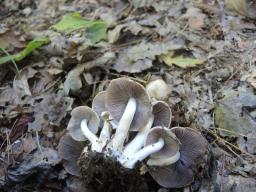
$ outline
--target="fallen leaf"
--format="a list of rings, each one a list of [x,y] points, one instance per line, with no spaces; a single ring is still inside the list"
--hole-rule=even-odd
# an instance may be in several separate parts
[[[39,131],[49,125],[52,125],[59,126],[62,119],[66,116],[67,112],[71,110],[74,99],[71,98],[66,96],[63,92],[60,91],[57,93],[42,95],[39,98],[43,100],[38,103],[34,103],[34,121],[28,124],[28,128],[30,129]]]
[[[237,143],[240,149],[244,151],[246,151],[251,154],[256,155],[256,135],[255,133],[251,133],[249,134],[244,137],[239,137],[237,141]]]
[[[85,29],[87,29],[86,34],[88,38],[89,39],[90,39],[92,43],[95,43],[101,40],[106,38],[107,34],[107,26],[108,26],[106,22],[102,20],[87,20],[83,18],[80,14],[75,12],[76,13],[71,13],[64,16],[61,21],[60,21],[56,24],[52,26],[52,28],[59,32],[68,33],[70,33],[76,30],[84,28]]]
[[[168,54],[164,54],[160,55],[160,61],[162,61],[169,66],[173,65],[173,64],[182,68],[195,67],[197,65],[203,64],[205,60],[192,58],[190,57],[178,56],[174,56],[174,52],[169,52]]]
[[[148,8],[152,7],[157,11],[165,11],[169,9],[173,4],[173,2],[171,2],[168,0],[131,0],[130,2],[136,9],[139,8],[143,8],[141,7]]]
[[[223,136],[236,137],[240,135],[246,135],[255,131],[256,131],[256,123],[254,119],[251,115],[245,108],[245,106],[255,106],[256,104],[256,96],[248,93],[247,93],[242,94],[241,92],[239,96],[237,92],[230,92],[221,100],[218,103],[214,111],[216,124],[220,128],[219,133]]]
[[[239,0],[225,0],[225,5],[226,9],[230,10],[231,11],[235,12],[241,15],[246,16],[250,18],[256,18],[256,3],[255,1]]]
[[[118,39],[120,35],[121,31],[125,26],[126,25],[118,25],[113,29],[108,31],[108,39],[109,43],[115,43]]]
[[[103,21],[97,21],[99,22],[95,22],[92,26],[87,29],[86,37],[94,44],[100,41],[101,40],[106,39],[107,35],[107,23],[106,23]]]
[[[8,31],[4,32],[6,33],[0,34],[0,48],[1,48],[9,52],[13,50],[15,48],[23,48],[25,46],[23,42],[19,41],[19,36],[16,35],[13,31],[9,30]]]
[[[91,26],[92,22],[93,21],[86,20],[78,13],[71,13],[64,16],[63,17],[59,22],[52,26],[52,28],[56,30],[56,31],[69,33],[75,30],[82,29],[80,28],[85,28]]]
[[[31,155],[31,154],[25,156],[23,160],[20,164],[16,164],[16,166],[10,167],[8,168],[6,177],[8,182],[9,183],[14,185],[23,181],[32,175],[34,175],[34,177],[36,177],[40,178],[39,174],[49,173],[49,170],[54,166],[60,162],[60,160],[56,151],[50,148],[42,148],[42,151],[37,150],[36,152]]]
[[[115,54],[112,52],[106,52],[104,55],[92,61],[89,61],[85,63],[78,65],[73,69],[69,72],[64,83],[64,90],[67,95],[70,91],[70,90],[76,92],[82,87],[82,82],[80,78],[80,76],[83,72],[85,70],[91,69],[91,68],[105,64],[112,61],[115,57]]]
[[[255,179],[253,178],[245,178],[241,176],[237,175],[229,175],[226,177],[222,177],[221,182],[221,191],[226,192],[224,191],[237,192],[250,192],[255,191],[256,186]]]
[[[13,87],[15,91],[16,94],[21,98],[25,96],[30,96],[32,95],[31,92],[28,82],[29,79],[34,78],[32,77],[38,72],[31,67],[29,66],[24,68],[20,71],[19,75],[16,75],[14,80],[13,83]]]
[[[256,89],[256,67],[252,67],[252,69],[248,71],[246,71],[246,74],[242,76],[241,80],[243,81],[247,81],[248,82]]]
[[[152,65],[152,61],[156,59],[156,56],[160,55],[164,53],[168,53],[169,50],[175,50],[180,49],[184,46],[179,44],[174,44],[173,42],[161,43],[148,43],[144,41],[139,44],[128,48],[123,50],[119,55],[118,59],[115,65],[114,64],[114,69],[118,71],[119,72],[125,71],[126,72],[133,73],[140,72],[151,67]]]
[[[202,13],[202,11],[200,9],[192,7],[190,7],[185,14],[180,17],[183,19],[187,19],[188,21],[188,22],[190,29],[195,30],[201,30],[203,26],[204,28],[205,23],[204,20],[206,19],[206,15]]]

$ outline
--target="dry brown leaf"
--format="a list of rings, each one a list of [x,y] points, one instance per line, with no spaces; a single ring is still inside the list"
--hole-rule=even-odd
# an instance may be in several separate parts
[[[243,81],[247,81],[248,82],[256,89],[256,67],[252,68],[252,70],[243,76],[241,80]]]
[[[201,30],[203,26],[204,28],[205,22],[204,20],[205,20],[207,16],[203,13],[202,12],[200,9],[192,7],[190,7],[185,14],[180,17],[183,19],[187,19],[188,21],[189,26],[191,30]]]

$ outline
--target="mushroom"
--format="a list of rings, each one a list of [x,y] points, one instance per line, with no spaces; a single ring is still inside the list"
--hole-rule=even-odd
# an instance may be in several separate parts
[[[111,148],[121,151],[128,134],[128,131],[137,131],[145,126],[149,119],[149,115],[151,112],[151,104],[148,96],[143,86],[127,78],[119,78],[111,81],[107,90],[106,97],[106,107],[112,117],[119,123],[114,136],[111,143]]]
[[[204,137],[202,136],[200,132],[190,128],[179,127],[175,127],[170,129],[176,136],[179,140],[181,144],[179,150],[180,154],[180,158],[176,162],[166,166],[152,166],[148,161],[149,167],[149,172],[151,175],[157,182],[160,185],[167,188],[178,188],[186,186],[190,184],[194,180],[194,175],[193,171],[196,171],[196,165],[208,151],[208,144]]]
[[[181,161],[177,161],[176,163],[166,166],[150,166],[149,169],[149,173],[158,184],[166,188],[179,188],[184,187],[188,185],[193,181],[194,177],[193,172],[190,168],[183,164],[182,163]]]
[[[165,142],[165,144],[163,148],[159,151],[150,155],[150,159],[147,162],[148,165],[153,166],[163,166],[172,164],[179,160],[180,156],[179,147],[180,147],[180,143],[178,139],[173,132],[169,129],[165,127],[161,127],[159,126],[151,129],[147,137],[145,144],[145,146],[152,145],[150,144],[156,143],[161,137]]]
[[[64,164],[70,172],[77,173],[76,167],[72,169],[71,161],[76,161],[77,155],[72,156],[72,152],[75,152],[75,146],[76,141],[85,141],[87,138],[91,144],[91,148],[85,148],[79,159],[84,159],[80,163],[85,162],[82,173],[85,173],[85,178],[88,179],[88,170],[92,171],[89,175],[93,176],[102,174],[103,178],[114,166],[112,175],[118,174],[125,178],[128,177],[126,173],[135,171],[140,176],[135,166],[138,162],[147,159],[146,163],[150,174],[161,186],[169,188],[176,188],[183,187],[191,183],[194,178],[194,173],[198,167],[198,163],[202,162],[200,157],[204,157],[208,150],[208,143],[199,132],[190,128],[175,127],[170,129],[171,121],[171,111],[167,103],[160,101],[154,102],[151,105],[150,99],[144,87],[137,83],[126,78],[119,78],[111,81],[106,91],[98,93],[95,97],[92,104],[93,109],[83,106],[75,108],[71,113],[72,116],[68,125],[68,129],[71,136],[63,138],[60,142],[59,151],[64,160]],[[112,135],[111,119],[118,123],[114,135]],[[95,162],[99,169],[91,169],[88,162]],[[128,131],[138,132],[132,140],[129,136]],[[102,128],[97,137],[100,115],[102,122]],[[65,146],[67,150],[63,149]]]
[[[147,162],[148,165],[152,165],[161,166],[172,164],[176,162],[179,158],[180,157],[179,148],[179,142],[175,135],[172,133],[170,129],[164,128],[163,128],[159,126],[151,129],[150,130],[147,136],[146,141],[144,148],[143,148],[131,156],[131,158],[127,161],[126,161],[124,165],[129,168],[133,168],[136,163],[143,160],[149,156],[150,156],[150,158]]]
[[[70,120],[67,128],[72,138],[78,141],[84,141],[87,139],[90,141],[92,150],[100,152],[102,149],[102,147],[97,136],[95,134],[97,133],[100,120],[97,114],[90,108],[86,106],[80,106],[75,108],[74,108],[71,113],[71,117],[72,116]]]
[[[208,149],[208,143],[206,140],[199,131],[196,130],[188,127],[175,127],[171,128],[171,130],[177,137],[180,140],[181,144],[180,150],[182,163],[189,167],[194,167],[196,162],[197,163],[198,158],[202,157],[203,155],[207,153]]]
[[[84,141],[88,138],[90,141],[96,138],[94,137],[98,130],[99,122],[100,121],[98,115],[90,108],[86,106],[80,106],[75,108],[74,108],[71,113],[71,118],[68,125],[67,129],[74,140],[79,141]]]
[[[71,174],[77,176],[79,176],[79,168],[77,164],[77,161],[85,146],[85,142],[79,142],[75,140],[68,134],[65,134],[60,140],[58,147],[58,152],[60,156],[60,157],[63,161],[63,165],[66,171]]]
[[[106,93],[106,91],[102,91],[98,93],[94,98],[92,102],[92,109],[99,115],[97,116],[101,116],[103,112],[106,112],[107,111],[105,103]],[[115,129],[116,128],[118,123],[110,116],[109,119],[113,129]]]
[[[92,108],[100,117],[102,113],[102,112],[106,111],[105,101],[106,91],[100,91],[94,98],[92,102]]]
[[[129,157],[133,155],[140,150],[143,146],[145,142],[147,135],[151,128],[153,125],[153,127],[158,126],[169,127],[171,123],[171,110],[168,104],[162,101],[157,101],[153,103],[153,115],[150,117],[148,122],[144,128],[140,130],[133,140],[128,144],[125,147],[124,152],[125,156]]]
[[[100,152],[101,150],[102,152],[103,146],[104,148],[110,139],[111,135],[111,127],[109,117],[110,116],[109,112],[105,111],[106,112],[102,112],[101,115],[102,119],[104,120],[104,124],[102,129],[100,133],[99,139],[98,143],[99,142],[101,146]]]
[[[146,87],[147,92],[150,96],[152,98],[158,100],[165,100],[168,96],[170,92],[168,85],[161,79],[158,79],[150,82],[149,83]]]
[[[171,110],[169,106],[166,102],[162,101],[156,101],[152,103],[153,107],[153,114],[155,118],[154,117],[153,127],[159,126],[166,127],[170,127],[171,123],[171,121],[172,115]]]

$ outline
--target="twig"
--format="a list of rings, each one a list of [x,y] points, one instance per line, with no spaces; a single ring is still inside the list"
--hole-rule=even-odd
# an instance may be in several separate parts
[[[40,152],[42,153],[42,149],[40,144],[38,131],[37,128],[35,132],[36,132],[36,142]]]
[[[240,148],[229,142],[219,136],[214,132],[211,130],[204,129],[206,130],[206,131],[215,137],[217,141],[222,142],[223,142],[228,145],[227,148],[234,154],[238,157],[242,159],[243,158],[232,149],[230,147],[234,148],[235,149],[241,153],[245,154],[253,158],[255,158],[255,156],[245,151],[240,149]]]

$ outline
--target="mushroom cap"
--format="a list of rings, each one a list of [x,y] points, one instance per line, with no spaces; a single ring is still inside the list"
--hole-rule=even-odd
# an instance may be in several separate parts
[[[190,168],[183,164],[182,163],[181,161],[177,161],[176,163],[166,166],[162,167],[157,166],[151,167],[149,167],[149,173],[158,184],[166,188],[179,188],[184,187],[190,184],[194,179],[193,171]]]
[[[97,116],[101,116],[101,113],[105,111],[106,111],[105,101],[106,95],[106,91],[102,91],[98,93],[94,98],[92,102],[92,109],[99,115]]]
[[[103,112],[106,112],[107,111],[105,101],[106,95],[106,91],[102,91],[98,93],[94,98],[92,102],[92,108],[98,115],[99,116],[101,117]],[[113,119],[112,118],[111,116],[110,118],[110,122],[112,126],[113,130],[114,129],[116,128],[118,123]],[[101,128],[103,124],[103,120],[101,123]]]
[[[170,127],[172,114],[169,105],[165,102],[161,101],[157,101],[152,103],[153,107],[153,112],[154,118],[153,127],[157,126],[168,127],[166,128]]]
[[[179,127],[175,127],[170,129],[177,137],[181,143],[179,151],[180,151],[180,159],[176,163],[166,166],[161,167],[159,166],[155,166],[149,167],[149,172],[154,179],[160,185],[167,188],[180,188],[190,184],[194,179],[194,175],[193,171],[196,167],[196,164],[201,162],[202,157],[207,153],[208,149],[208,143],[204,137],[202,136],[200,132],[191,128]]]
[[[208,143],[206,139],[204,138],[200,132],[191,128],[185,127],[175,127],[171,128],[171,130],[177,137],[179,140],[181,144],[180,149],[180,161],[184,164],[189,167],[195,167],[197,162],[198,162],[199,158],[203,157],[208,151]]]
[[[160,138],[164,139],[164,147],[159,151],[150,155],[150,159],[155,160],[160,160],[167,159],[174,156],[179,150],[179,145],[180,145],[179,141],[173,132],[169,129],[164,127],[159,126],[157,127],[152,128],[148,134],[145,144],[145,146],[147,146],[156,143],[159,139]]]
[[[79,141],[83,141],[87,140],[85,136],[83,134],[81,130],[81,121],[85,119],[87,120],[87,125],[91,132],[95,134],[97,133],[100,121],[100,120],[96,112],[95,112],[90,108],[86,106],[81,106],[74,108],[71,113],[71,118],[68,125],[67,129],[68,129],[70,134],[74,140]]]
[[[131,124],[130,131],[137,131],[145,126],[152,112],[151,111],[151,105],[149,97],[145,90],[143,86],[138,83],[127,78],[119,78],[111,81],[107,90],[106,101],[106,106],[112,117],[113,117],[118,123],[121,118],[123,114],[129,99],[130,98],[134,98],[136,101],[136,111],[133,120]]]
[[[169,87],[168,86],[165,81],[161,79],[156,79],[158,80],[154,80],[148,83],[147,87],[146,85],[146,90],[148,94],[149,94],[151,98],[154,98],[158,100],[163,100],[167,99],[167,98],[170,93]]]
[[[60,157],[63,161],[63,165],[66,171],[71,174],[74,175],[79,176],[79,168],[77,164],[78,159],[83,150],[83,149],[85,146],[85,142],[79,142],[75,140],[68,134],[62,136],[59,142],[58,148],[58,152]]]

